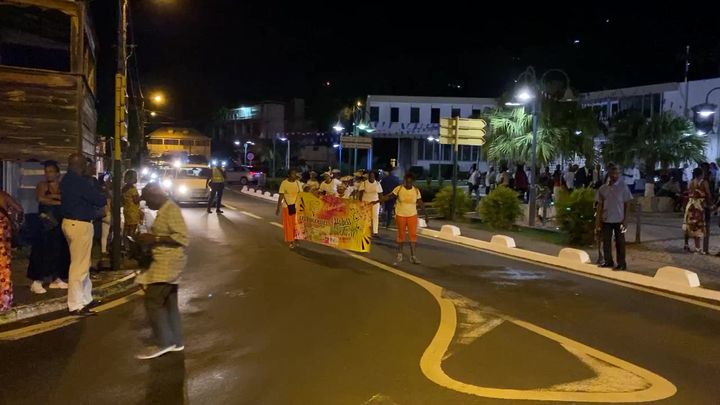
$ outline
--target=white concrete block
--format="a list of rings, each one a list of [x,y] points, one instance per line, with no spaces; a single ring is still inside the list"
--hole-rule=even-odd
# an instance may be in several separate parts
[[[418,220],[418,224],[420,228],[427,228],[427,224],[425,220],[423,218],[419,218]]]
[[[246,185],[242,187],[241,192],[245,192],[249,190],[248,186]]]
[[[265,191],[267,192],[264,192],[264,195],[268,197],[272,197],[272,193],[269,192],[269,191]]]
[[[441,227],[440,234],[447,237],[461,236],[461,232],[460,230],[457,226],[451,225],[444,225]]]
[[[264,192],[260,189],[256,189],[255,192],[255,194],[262,195],[263,193]]]
[[[272,198],[277,201],[279,199],[279,195],[278,193],[274,193],[273,195],[272,193]]]
[[[570,248],[562,248],[558,255],[559,258],[581,263],[590,263],[590,258],[588,253],[582,250]]]
[[[510,237],[503,235],[493,235],[490,242],[492,244],[494,244],[509,248],[515,248],[516,246],[514,239]]]
[[[669,266],[659,268],[654,277],[655,280],[685,287],[700,287],[699,279],[696,273],[685,269]]]

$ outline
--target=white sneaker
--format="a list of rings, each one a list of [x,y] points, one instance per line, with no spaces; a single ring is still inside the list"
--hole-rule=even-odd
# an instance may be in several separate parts
[[[37,281],[33,281],[33,282],[30,287],[31,292],[37,294],[43,294],[47,292],[43,287],[41,282]]]
[[[179,352],[184,350],[185,346],[183,345],[174,345],[171,350],[171,351],[175,352]]]
[[[56,280],[49,284],[49,289],[68,289],[68,284],[63,281],[60,279],[56,279]]]
[[[148,348],[142,353],[136,355],[135,357],[142,360],[155,358],[174,350],[176,346],[172,345],[165,348],[158,348],[157,346],[153,346]]]
[[[400,264],[403,260],[403,255],[402,253],[398,253],[396,257],[395,262],[392,264],[396,265]]]

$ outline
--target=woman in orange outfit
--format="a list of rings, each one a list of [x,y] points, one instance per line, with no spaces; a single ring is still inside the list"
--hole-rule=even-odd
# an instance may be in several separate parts
[[[296,169],[290,169],[287,178],[280,184],[278,203],[276,209],[276,215],[279,215],[282,206],[282,221],[284,233],[284,239],[291,250],[295,247],[296,229],[296,203],[298,200],[299,194],[302,190],[301,184],[298,178]]]
[[[407,232],[410,245],[410,250],[411,254],[410,258],[412,263],[417,264],[421,263],[416,256],[416,247],[418,220],[417,204],[421,206],[426,222],[429,222],[421,196],[420,190],[414,186],[414,176],[411,174],[405,174],[403,184],[397,187],[389,194],[383,197],[380,201],[384,202],[390,199],[397,199],[395,210],[396,221],[397,225],[397,238],[398,252],[395,264],[399,264],[403,259],[403,250]]]

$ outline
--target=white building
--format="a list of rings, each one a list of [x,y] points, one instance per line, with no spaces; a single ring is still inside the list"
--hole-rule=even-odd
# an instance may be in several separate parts
[[[689,81],[686,89],[685,82],[673,82],[583,93],[580,96],[580,104],[586,107],[591,107],[598,112],[600,119],[607,122],[611,117],[621,111],[629,109],[636,109],[644,113],[646,117],[651,117],[661,111],[671,111],[681,116],[687,114],[688,119],[693,119],[693,107],[704,104],[709,92],[714,89],[720,87],[720,77],[704,80],[697,80]],[[716,110],[713,130],[704,135],[708,136],[706,155],[709,161],[713,161],[720,156],[720,143],[718,127],[720,111]],[[710,93],[708,101],[713,104],[720,105],[720,88]],[[687,93],[687,107],[684,101]]]
[[[438,138],[440,118],[455,117],[467,118],[478,115],[496,106],[496,100],[491,98],[425,97],[405,96],[369,95],[366,102],[369,124],[374,131],[369,135],[373,138],[373,155],[376,165],[383,167],[394,161],[403,172],[414,166],[419,166],[431,171],[433,177],[437,177],[437,169],[443,169],[443,178],[449,178],[448,172],[452,167],[452,145],[440,145],[427,138]],[[467,171],[473,163],[479,163],[482,169],[487,165],[481,161],[480,146],[460,146],[458,160],[461,171]]]

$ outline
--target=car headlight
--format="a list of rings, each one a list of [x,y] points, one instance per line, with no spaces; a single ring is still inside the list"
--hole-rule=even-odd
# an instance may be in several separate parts
[[[145,176],[149,174],[149,169],[145,167],[146,168],[142,168],[141,173]]]
[[[164,179],[162,183],[163,187],[168,188],[170,188],[172,185],[172,181],[169,179]]]
[[[187,186],[183,185],[180,185],[178,188],[178,192],[181,194],[185,194],[189,191],[188,190]]]
[[[157,179],[157,175],[156,173],[152,173],[150,176],[151,179],[153,180]]]

